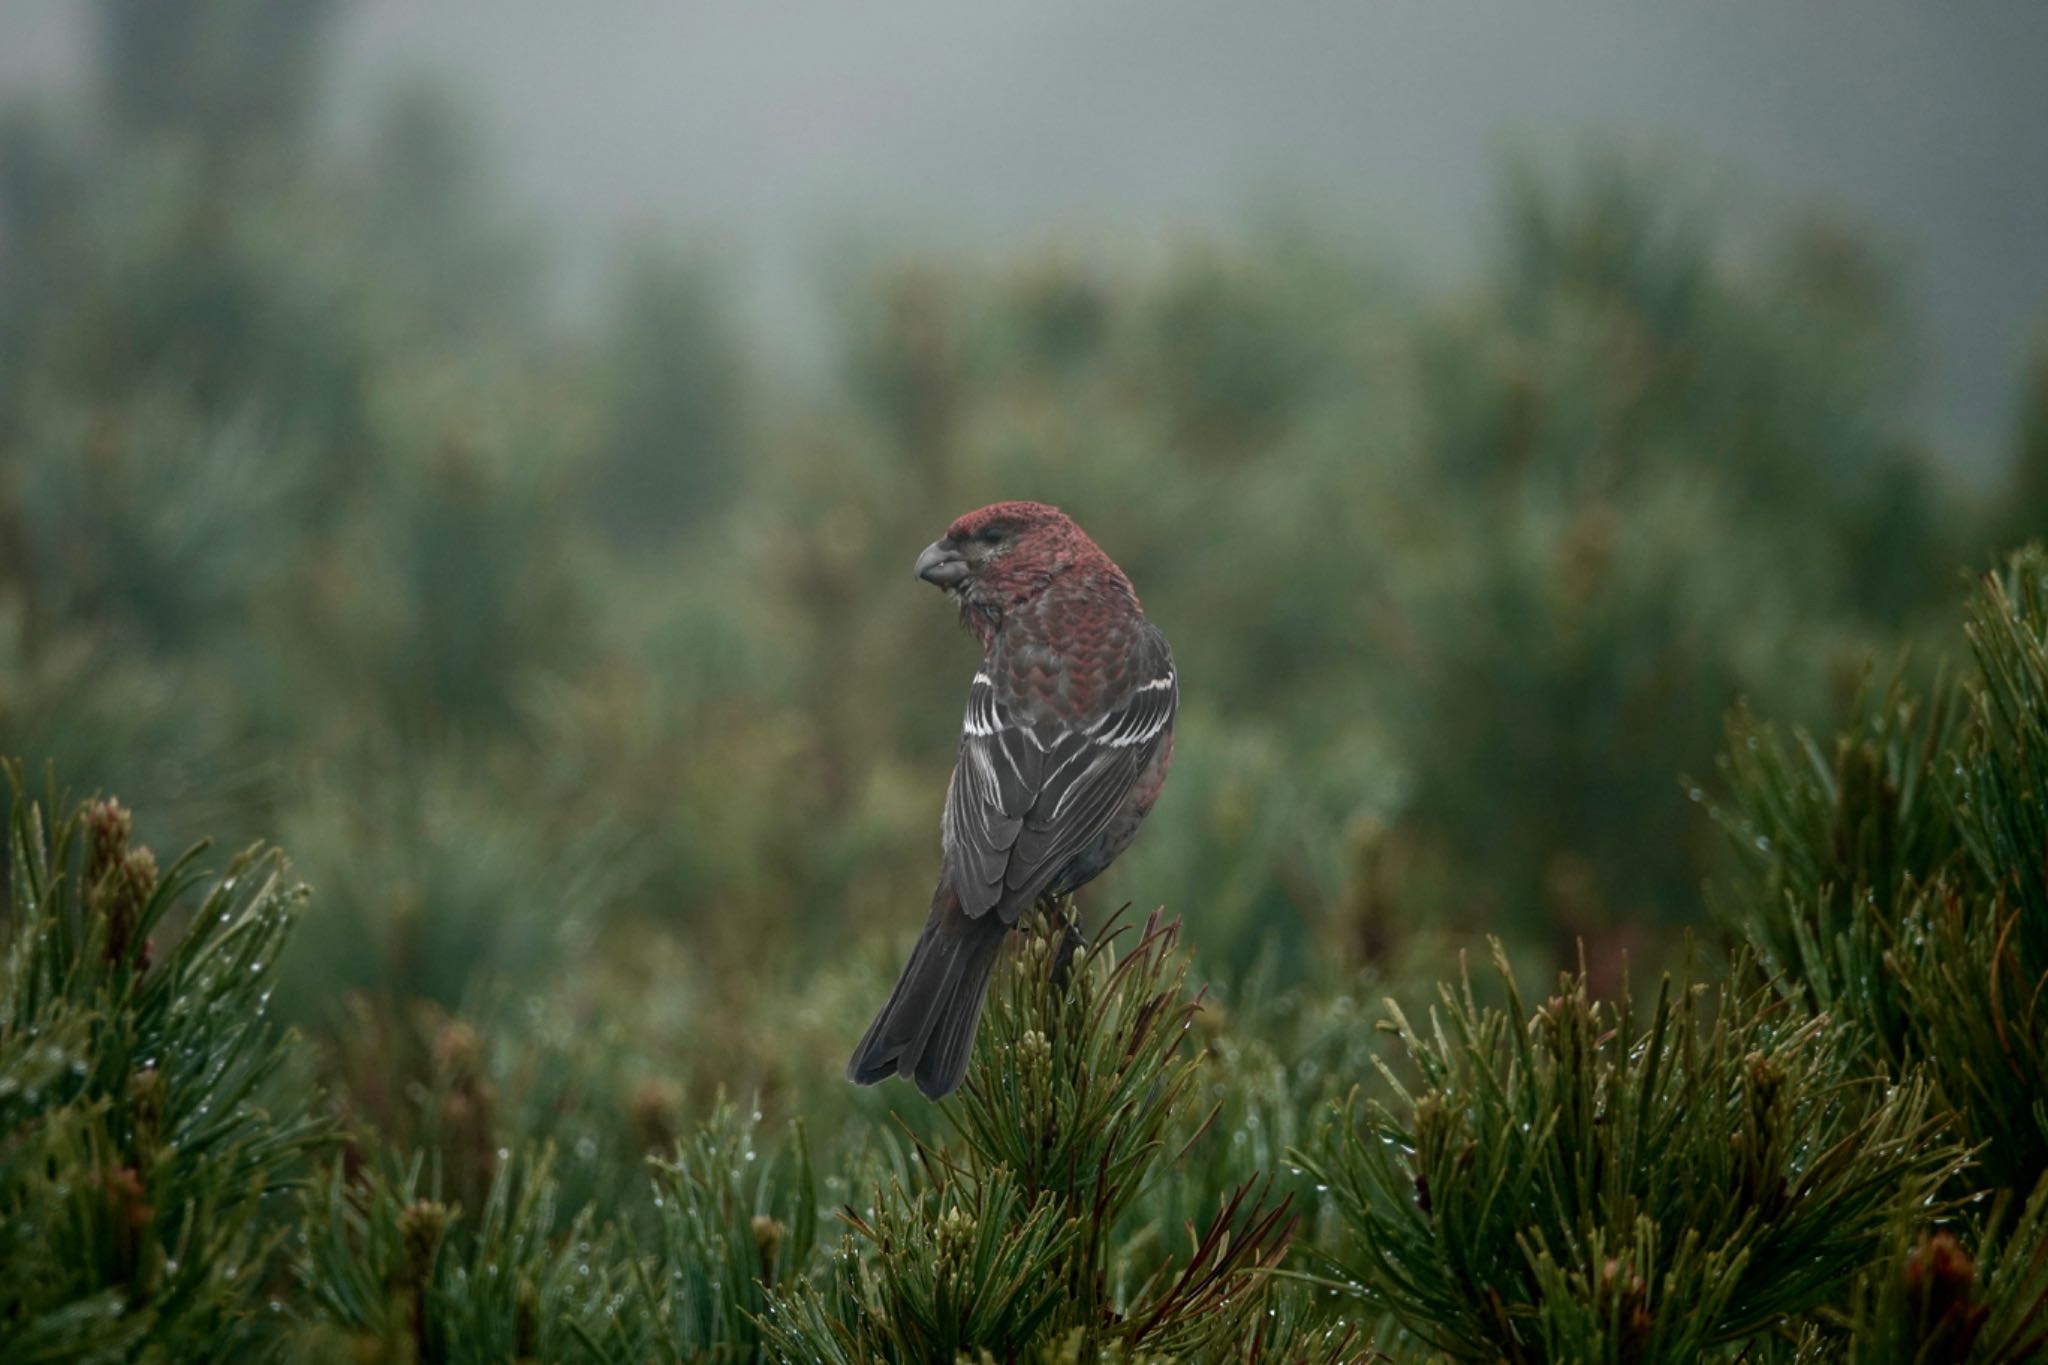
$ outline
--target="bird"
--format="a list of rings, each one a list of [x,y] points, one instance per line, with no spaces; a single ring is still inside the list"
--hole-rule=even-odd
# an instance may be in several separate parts
[[[972,678],[941,822],[941,865],[925,926],[892,992],[859,1043],[846,1070],[850,1080],[863,1086],[900,1074],[932,1101],[951,1093],[963,1080],[1001,943],[1026,912],[1069,894],[1099,875],[1127,848],[1160,794],[1171,763],[1179,695],[1173,654],[1162,632],[1147,618],[1129,578],[1073,520],[1052,505],[1006,500],[962,515],[916,558],[915,576],[944,590],[983,650]]]

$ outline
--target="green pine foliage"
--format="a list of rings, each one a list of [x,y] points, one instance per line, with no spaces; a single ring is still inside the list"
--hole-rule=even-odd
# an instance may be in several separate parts
[[[2037,864],[2005,862],[2032,837],[2035,735],[2048,713],[2048,569],[2035,550],[1984,582],[1971,617],[1980,670],[1959,685],[1961,720],[1892,694],[1825,762],[1791,763],[1768,729],[1738,717],[1727,820],[1753,856],[1721,900],[1745,904],[1765,973],[1738,957],[1715,985],[1662,985],[1652,1007],[1595,992],[1583,967],[1532,1011],[1497,944],[1493,990],[1446,986],[1422,1022],[1389,999],[1381,1055],[1355,1006],[1301,1011],[1250,992],[1237,1015],[1213,1015],[1172,925],[1155,915],[1058,964],[1059,923],[1034,924],[998,975],[966,1085],[931,1128],[844,1129],[821,1168],[802,1125],[764,1142],[761,1115],[720,1103],[686,1126],[684,1098],[562,1036],[552,1061],[492,1045],[507,1013],[473,1024],[424,1005],[403,1049],[364,1026],[365,1057],[301,1053],[266,1017],[271,979],[302,899],[276,855],[252,851],[209,879],[187,857],[161,875],[118,804],[93,800],[54,827],[18,786],[9,851],[9,962],[0,1058],[8,1359],[285,1354],[317,1359],[1213,1361],[1782,1359],[2025,1361],[2048,1340],[2048,1182],[2039,1181],[2038,982],[2024,921],[2040,901]],[[411,1049],[418,1078],[380,1108],[364,1066]],[[309,1074],[324,1064],[354,1099],[329,1126]],[[621,1143],[654,1153],[638,1176],[625,1173]]]
[[[1987,494],[1948,485],[1906,405],[1914,323],[1895,275],[1845,227],[1765,222],[1717,185],[1709,212],[1679,166],[1598,155],[1509,171],[1478,276],[1441,290],[1301,219],[1149,252],[851,263],[823,339],[837,363],[813,385],[760,363],[715,256],[649,236],[564,319],[544,254],[445,93],[404,89],[355,137],[312,119],[339,9],[328,0],[101,0],[92,82],[64,104],[9,100],[0,128],[0,750],[137,805],[18,800],[9,838],[0,1043],[0,1359],[1020,1360],[2028,1360],[2048,1329],[2048,873],[2048,561],[2030,552],[1983,581],[1957,630],[1952,566],[2039,528],[2048,491],[2048,365],[2030,370],[2011,476]],[[1135,894],[1186,919],[1129,926],[1053,983],[1037,936],[998,975],[968,1087],[942,1107],[839,1075],[924,903],[962,673],[930,665],[951,624],[903,575],[907,555],[967,505],[1023,492],[1069,505],[1134,575],[1191,679],[1174,782],[1087,912]],[[1677,956],[1701,883],[1747,970],[1697,952],[1684,988],[1643,986]],[[159,869],[147,852],[209,835],[288,846],[312,912],[276,853]],[[1515,964],[1430,993],[1483,933]],[[1913,648],[1894,682],[1856,680]]]
[[[1199,1000],[1189,992],[1177,928],[1156,915],[1080,953],[1065,973],[1055,972],[1060,931],[1036,928],[996,985],[962,1096],[950,1106],[958,1147],[916,1146],[907,1167],[868,1187],[869,1207],[843,1213],[851,1233],[837,1254],[829,1286],[809,1286],[777,1303],[769,1316],[770,1342],[785,1360],[1067,1359],[1143,1360],[1261,1358],[1279,1325],[1274,1275],[1296,1226],[1291,1200],[1255,1175],[1223,1197],[1178,1251],[1164,1230],[1131,1218],[1149,1185],[1174,1178],[1173,1121],[1200,1102],[1203,1062],[1189,1035]],[[1289,1326],[1299,1326],[1297,1301],[1290,1300]]]
[[[1901,1234],[1896,1266],[1867,1291],[1856,1359],[2024,1359],[2048,1346],[2048,1238],[2040,1215],[2048,1184],[2048,893],[2044,886],[2044,738],[2048,738],[2048,554],[2033,546],[1978,582],[1966,616],[1974,667],[1922,699],[1898,684],[1827,752],[1804,734],[1787,743],[1770,727],[1738,717],[1725,767],[1732,797],[1717,813],[1746,864],[1717,899],[1773,971],[1787,1001],[1856,1030],[1866,1045],[1865,1068],[1881,1076],[1926,1075],[1950,1114],[1949,1128],[1970,1147],[1971,1165],[1950,1187],[1976,1196],[1956,1219],[1911,1243]]]
[[[312,1329],[296,1346],[307,1354],[388,1361],[458,1361],[559,1360],[584,1357],[626,1298],[612,1236],[592,1233],[595,1211],[585,1208],[558,1227],[555,1185],[545,1156],[504,1161],[479,1209],[470,1212],[437,1198],[418,1157],[402,1176],[346,1179],[339,1168],[307,1201],[293,1267]]]
[[[1739,719],[1726,769],[1734,796],[1719,813],[1748,869],[1723,900],[1792,998],[1860,1029],[1893,1066],[1925,1061],[1992,1183],[2024,1195],[2048,1173],[2048,1022],[2042,991],[2048,972],[2048,814],[2048,557],[2034,547],[1980,581],[1966,621],[1975,670],[1923,701],[1896,686],[1834,747],[1832,762],[1804,735],[1787,744],[1770,728]]]
[[[1957,833],[1940,811],[1943,776],[1940,766],[1955,742],[1961,710],[1954,688],[1943,678],[1924,700],[1896,681],[1877,694],[1866,683],[1846,731],[1827,747],[1802,730],[1787,738],[1742,707],[1731,716],[1721,766],[1729,796],[1712,812],[1730,836],[1738,863],[1723,885],[1709,893],[1724,919],[1743,933],[1768,967],[1782,979],[1802,983],[1812,1007],[1837,1018],[1856,1019],[1887,1059],[1903,1058],[1908,1021],[1898,985],[1885,964],[1918,872],[1950,863],[1958,849]]]
[[[304,896],[277,853],[252,848],[213,874],[200,869],[198,848],[161,870],[150,850],[131,843],[132,816],[114,801],[90,801],[63,815],[56,801],[29,797],[19,767],[8,768],[13,797],[7,848],[8,929],[5,977],[0,983],[0,1354],[11,1360],[229,1358],[252,1349],[267,1334],[272,1268],[285,1227],[274,1207],[295,1182],[324,1131],[269,1009],[276,964]]]
[[[674,1362],[760,1358],[765,1320],[777,1296],[813,1285],[821,1274],[819,1187],[802,1126],[795,1123],[783,1144],[762,1151],[758,1136],[759,1114],[742,1117],[734,1107],[722,1104],[696,1133],[653,1162],[660,1252],[652,1270],[642,1269],[638,1289],[650,1309],[636,1356]]]
[[[1509,996],[1506,1008],[1479,1006],[1469,986],[1446,988],[1421,1029],[1390,1001],[1391,1020],[1416,1079],[1387,1078],[1394,1101],[1360,1100],[1302,1160],[1328,1189],[1350,1232],[1329,1258],[1369,1304],[1392,1313],[1413,1336],[1456,1360],[1545,1361],[1695,1360],[1834,1302],[1875,1254],[1896,1210],[1930,1200],[1964,1159],[1921,1081],[1846,1080],[1840,1041],[1824,1020],[1789,1020],[1764,992],[1664,986],[1650,1011],[1591,998],[1582,972],[1532,1013],[1523,1008],[1504,956],[1495,960]]]
[[[311,1060],[267,1019],[272,973],[303,897],[276,855],[252,851],[209,880],[185,858],[161,876],[117,803],[90,801],[48,833],[41,805],[17,791],[10,848],[9,968],[0,1043],[0,1197],[8,1214],[1,1344],[11,1359],[233,1358],[272,1349],[302,1358],[402,1360],[921,1360],[987,1351],[991,1359],[1342,1359],[1356,1334],[1318,1325],[1312,1299],[1274,1280],[1296,1224],[1289,1199],[1248,1169],[1198,1224],[1162,1228],[1147,1198],[1203,1132],[1204,1053],[1176,927],[1153,919],[1081,955],[1059,982],[1049,970],[1059,933],[1041,926],[1020,947],[998,986],[949,1144],[882,1140],[842,1154],[842,1171],[821,1179],[800,1126],[772,1146],[729,1104],[650,1162],[635,1199],[611,1185],[570,1206],[555,1154],[497,1146],[499,1098],[481,1034],[457,1019],[431,1023],[416,1119],[383,1118],[426,1144],[396,1166],[372,1111],[353,1109],[337,1133],[308,1082]],[[832,1187],[871,1202],[837,1209],[828,1245],[818,1203]]]
[[[1808,1329],[1798,1359],[1840,1361],[1848,1365],[1921,1365],[1926,1362],[1967,1361],[1982,1365],[2014,1365],[2038,1359],[2048,1350],[2048,1186],[2043,1186],[2018,1210],[2004,1194],[1969,1234],[1974,1250],[1952,1229],[1911,1231],[1903,1222],[1894,1235],[1892,1254],[1871,1267],[1859,1280],[1842,1332]]]

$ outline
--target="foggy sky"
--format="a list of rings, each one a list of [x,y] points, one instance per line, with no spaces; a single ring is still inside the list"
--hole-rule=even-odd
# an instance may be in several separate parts
[[[856,225],[868,241],[994,253],[1059,240],[1163,239],[1188,230],[1226,230],[1277,189],[1303,193],[1432,276],[1453,276],[1477,258],[1501,154],[1524,146],[1551,153],[1593,135],[1679,150],[1781,210],[1814,205],[1868,231],[1908,271],[1925,326],[1928,427],[1970,466],[2006,443],[2023,347],[2048,323],[2048,6],[2026,0],[1958,5],[1881,0],[1845,5],[1749,0],[1689,4],[1432,0],[1358,0],[1266,5],[1199,0],[1050,0],[1006,5],[910,0],[871,4],[362,0],[343,26],[331,117],[345,134],[400,76],[437,73],[454,83],[481,117],[502,176],[562,242],[569,270],[591,275],[628,229],[672,225],[718,245],[741,271],[741,289],[770,352],[818,316],[814,255],[830,231]],[[10,0],[0,7],[0,93],[61,82],[78,64],[80,3]]]

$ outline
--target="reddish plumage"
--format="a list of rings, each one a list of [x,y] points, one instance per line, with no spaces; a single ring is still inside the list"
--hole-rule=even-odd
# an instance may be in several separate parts
[[[918,575],[947,589],[984,649],[974,677],[942,826],[943,862],[926,927],[894,991],[855,1052],[847,1073],[860,1084],[906,1074],[932,1099],[951,1091],[964,1073],[989,975],[1004,935],[1031,906],[1072,891],[1100,873],[1126,847],[1158,795],[1171,760],[1178,688],[1169,647],[1143,613],[1129,579],[1074,523],[1055,508],[1032,502],[1002,502],[965,514],[918,559]]]

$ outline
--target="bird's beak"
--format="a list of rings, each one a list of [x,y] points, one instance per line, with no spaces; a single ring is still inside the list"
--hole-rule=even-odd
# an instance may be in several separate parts
[[[945,589],[955,588],[969,576],[969,565],[950,539],[943,538],[926,547],[918,557],[915,568],[917,577]]]

